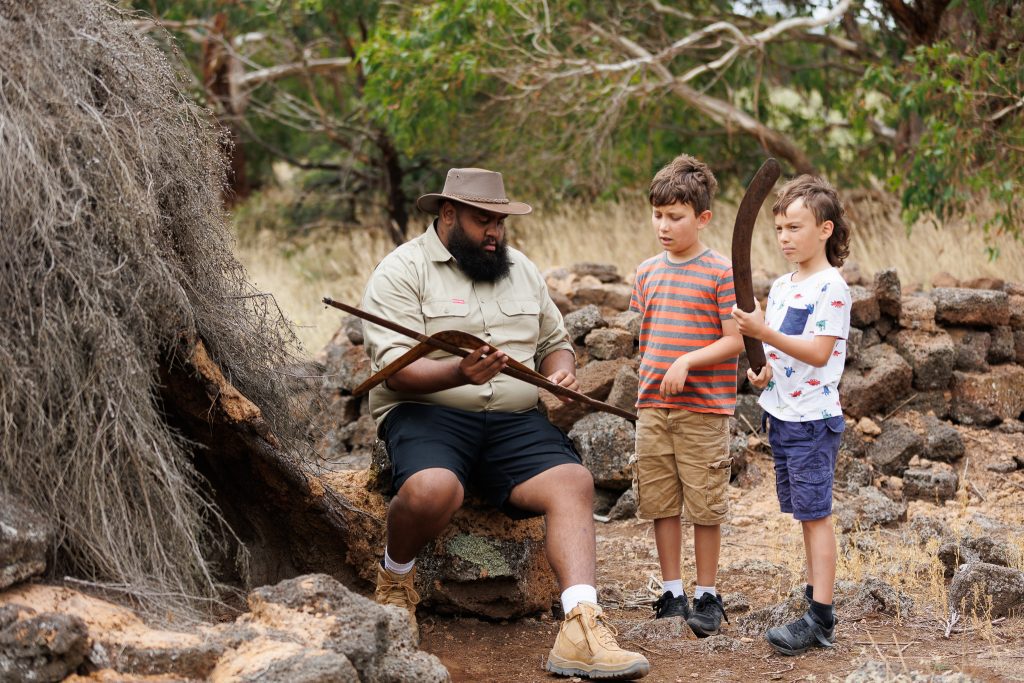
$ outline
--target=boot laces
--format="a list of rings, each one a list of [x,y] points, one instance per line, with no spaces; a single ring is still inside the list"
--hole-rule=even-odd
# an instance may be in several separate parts
[[[411,581],[405,582],[398,580],[393,580],[389,575],[383,587],[386,591],[386,604],[396,605],[401,607],[416,606],[420,601],[420,596],[413,586]]]
[[[599,644],[608,649],[620,649],[616,640],[618,632],[612,624],[606,622],[602,614],[596,614],[591,617],[590,622],[591,630]]]

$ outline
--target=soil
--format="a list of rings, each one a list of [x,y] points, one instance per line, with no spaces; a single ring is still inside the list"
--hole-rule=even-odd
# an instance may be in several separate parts
[[[1017,615],[995,620],[969,616],[949,627],[944,594],[949,585],[935,556],[936,543],[921,545],[911,542],[907,521],[895,528],[839,535],[840,555],[837,579],[861,580],[872,575],[906,592],[914,600],[910,613],[893,616],[876,613],[845,615],[840,609],[836,647],[789,658],[774,653],[760,634],[742,636],[736,622],[746,613],[781,603],[792,590],[802,590],[802,538],[797,523],[777,510],[770,456],[761,452],[751,458],[764,477],[749,489],[732,488],[732,523],[723,526],[723,543],[717,587],[725,597],[731,623],[723,624],[723,635],[703,641],[656,634],[651,627],[651,602],[660,577],[651,524],[635,519],[597,525],[599,597],[623,647],[643,652],[652,665],[645,682],[842,680],[870,659],[884,664],[887,680],[916,671],[926,676],[961,673],[980,681],[1024,680],[1024,619]],[[420,613],[421,647],[441,658],[455,681],[525,682],[565,680],[543,671],[544,661],[556,635],[559,623],[549,614],[507,623]],[[1004,538],[1019,560],[1024,543],[1024,470],[998,474],[985,466],[1009,455],[1024,453],[1024,436],[962,428],[968,455],[955,466],[965,474],[958,499],[940,504],[916,500],[909,505],[908,520],[923,516],[943,520],[956,534]],[[684,549],[684,578],[689,577],[688,593],[692,596],[694,568]]]

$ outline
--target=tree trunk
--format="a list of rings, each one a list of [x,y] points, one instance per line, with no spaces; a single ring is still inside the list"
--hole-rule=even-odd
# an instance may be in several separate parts
[[[235,536],[248,551],[247,562],[239,562],[241,555],[225,558],[224,568],[238,571],[224,580],[238,580],[248,587],[270,584],[308,572],[327,572],[350,587],[360,580],[346,560],[345,530],[353,521],[353,515],[364,515],[340,495],[326,487],[295,454],[284,449],[263,418],[261,411],[229,382],[199,339],[183,339],[173,355],[176,361],[164,363],[161,372],[162,398],[170,424],[199,446],[195,452],[195,466],[211,485],[214,499]]]

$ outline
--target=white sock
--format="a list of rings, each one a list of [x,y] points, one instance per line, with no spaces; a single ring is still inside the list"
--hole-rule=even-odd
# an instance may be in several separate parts
[[[589,602],[597,605],[597,592],[595,587],[587,584],[578,584],[566,588],[561,594],[561,601],[564,613],[567,614],[581,602]]]
[[[663,581],[663,591],[670,591],[675,598],[684,595],[683,583],[681,579]]]
[[[695,589],[695,599],[699,599],[703,594],[708,593],[713,596],[717,596],[716,590],[714,586],[703,586],[697,585]]]
[[[415,563],[415,558],[407,563],[402,564],[394,561],[389,555],[385,547],[384,560],[384,568],[396,574],[404,575],[411,571]]]

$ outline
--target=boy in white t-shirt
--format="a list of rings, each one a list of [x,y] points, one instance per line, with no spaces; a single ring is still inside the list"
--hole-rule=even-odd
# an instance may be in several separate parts
[[[763,316],[759,306],[750,314],[734,307],[733,315],[743,335],[762,340],[768,363],[758,376],[748,369],[748,377],[755,386],[764,389],[758,401],[764,411],[776,472],[776,485],[781,509],[801,522],[807,563],[807,613],[793,623],[769,629],[765,636],[774,650],[793,656],[814,647],[831,647],[834,642],[835,619],[832,606],[836,561],[836,542],[832,521],[832,485],[841,436],[845,426],[837,390],[845,362],[851,303],[849,288],[837,269],[848,255],[850,233],[843,206],[834,188],[822,179],[804,174],[783,186],[773,207],[778,242],[786,259],[796,265],[796,270],[774,281]]]

